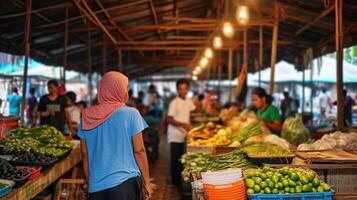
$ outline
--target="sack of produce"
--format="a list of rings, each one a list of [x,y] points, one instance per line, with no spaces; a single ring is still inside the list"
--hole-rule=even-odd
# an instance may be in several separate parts
[[[290,117],[288,118],[284,121],[281,133],[282,138],[286,140],[292,144],[297,145],[304,143],[308,141],[310,137],[309,130],[305,128],[302,121],[301,116],[297,114],[295,117]]]

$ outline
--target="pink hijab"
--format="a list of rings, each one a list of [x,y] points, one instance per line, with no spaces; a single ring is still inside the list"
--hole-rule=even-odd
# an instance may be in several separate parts
[[[98,85],[98,104],[90,107],[84,110],[82,115],[83,119],[82,121],[83,125],[82,126],[84,130],[89,130],[95,128],[104,122],[119,108],[125,106],[126,97],[128,94],[128,78],[120,72],[113,71],[105,73]]]

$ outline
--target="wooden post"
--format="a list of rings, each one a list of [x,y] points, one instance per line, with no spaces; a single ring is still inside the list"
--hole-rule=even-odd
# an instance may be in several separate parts
[[[229,49],[228,67],[228,75],[229,87],[228,85],[229,90],[228,97],[228,102],[230,103],[232,100],[232,86],[231,82],[232,78],[233,64],[233,49]]]
[[[91,49],[91,34],[90,30],[88,30],[87,35],[87,41],[88,57],[88,84],[89,92],[88,90],[89,100],[90,101],[89,104],[93,103],[92,102],[92,96],[93,98],[92,91],[92,66]],[[89,25],[88,26],[89,28]]]
[[[65,87],[66,83],[66,73],[68,62],[68,54],[67,50],[68,42],[68,21],[67,21],[69,14],[69,8],[67,7],[65,11],[65,20],[64,37],[64,48],[63,53],[64,51],[63,64],[63,75],[62,75],[64,87],[67,88]]]
[[[344,117],[345,113],[344,106],[343,80],[343,0],[335,0],[335,35],[336,59],[337,75],[336,73],[337,79],[337,108],[338,106],[337,113],[337,130],[339,131],[343,130],[344,126]]]
[[[313,125],[313,102],[314,86],[313,77],[314,69],[313,71],[314,67],[313,61],[311,61],[310,68],[311,68],[310,79],[311,90],[310,101],[310,108],[311,124],[309,125]]]
[[[302,74],[303,81],[302,84],[302,116],[304,116],[305,108],[305,70],[307,69],[303,69]]]
[[[29,40],[30,32],[31,20],[32,0],[27,0],[26,9],[25,29],[24,41],[25,57],[24,69],[23,78],[23,89],[22,93],[21,112],[21,123],[24,127],[25,123],[25,120],[24,122],[25,116],[26,96],[27,85],[28,71],[28,65],[30,54],[30,44]]]
[[[261,87],[261,70],[263,66],[263,28],[264,27],[260,26],[259,33],[259,58],[258,75],[258,86]]]
[[[271,66],[270,79],[270,87],[269,94],[272,95],[273,95],[274,91],[275,73],[275,67],[277,52],[277,48],[278,32],[279,28],[278,13],[278,8],[276,4],[275,7],[275,20],[273,28],[272,43],[271,57],[271,61],[270,68]]]
[[[102,49],[103,47],[102,52],[102,74],[104,75],[107,71],[107,62],[106,60],[107,52],[105,39],[105,35],[103,35],[103,44]]]
[[[123,72],[123,68],[122,55],[122,50],[118,49],[117,51],[118,59],[118,70],[121,72]]]
[[[221,89],[222,73],[222,66],[221,61],[220,63],[219,61],[218,70],[218,81],[217,90],[219,101],[220,104],[221,102]],[[220,61],[220,59],[218,60]]]

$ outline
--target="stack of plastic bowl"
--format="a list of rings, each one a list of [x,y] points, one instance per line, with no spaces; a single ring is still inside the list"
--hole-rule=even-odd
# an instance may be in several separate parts
[[[245,200],[247,196],[246,195],[244,181],[242,177],[242,169],[226,169],[228,170],[223,170],[211,172],[206,172],[202,173],[202,180],[204,184],[204,189],[207,196],[209,200]]]

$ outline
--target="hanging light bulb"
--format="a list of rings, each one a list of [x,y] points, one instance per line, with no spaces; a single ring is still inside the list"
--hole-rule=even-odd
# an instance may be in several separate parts
[[[203,72],[202,71],[202,68],[199,66],[197,66],[195,70],[196,71],[199,73]]]
[[[192,80],[195,81],[197,81],[197,76],[192,76]]]
[[[200,73],[196,68],[193,72],[193,76],[194,74],[195,76],[199,74]]]
[[[222,27],[223,29],[222,31],[224,36],[225,36],[229,38],[233,37],[234,33],[234,29],[232,23],[230,22],[224,22]]]
[[[204,54],[206,58],[212,58],[213,56],[213,50],[210,48],[206,48]]]
[[[219,49],[222,48],[223,44],[222,38],[219,36],[215,36],[213,39],[213,46],[215,49]]]
[[[241,24],[247,24],[249,20],[249,10],[247,6],[238,6],[236,12],[236,17],[237,21]]]
[[[208,60],[206,57],[203,57],[200,61],[200,63],[199,63],[202,68],[205,68],[208,64],[209,61]]]

